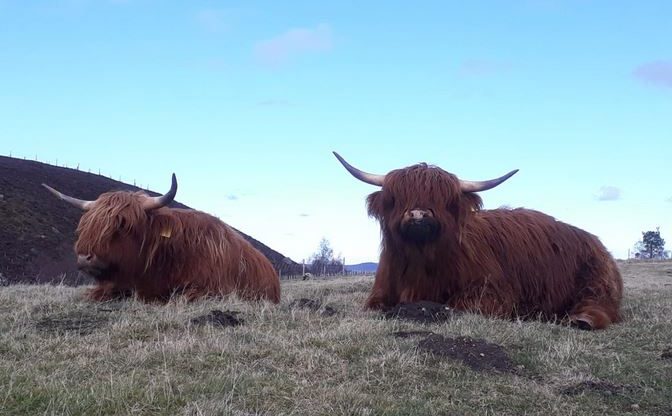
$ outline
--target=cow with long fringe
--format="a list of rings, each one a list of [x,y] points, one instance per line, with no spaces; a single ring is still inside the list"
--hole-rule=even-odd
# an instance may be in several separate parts
[[[476,193],[496,187],[515,174],[517,169],[497,179],[477,182],[462,180],[438,167],[423,163],[392,171],[385,175],[370,174],[355,168],[334,152],[335,156],[356,179],[382,188],[367,197],[368,214],[380,222],[382,237],[380,260],[374,283],[366,304],[369,308],[384,309],[400,304],[424,300],[443,303],[453,308],[506,318],[516,317],[558,320],[583,329],[601,329],[621,320],[619,311],[623,287],[622,279],[616,263],[597,237],[583,230],[559,221],[541,212],[523,208],[483,210],[481,197]]]
[[[103,193],[94,201],[75,199],[43,184],[52,193],[60,199],[84,211],[77,229],[78,238],[75,244],[78,268],[95,279],[96,285],[86,294],[90,300],[104,301],[133,294],[146,301],[165,301],[178,292],[190,300],[208,296],[218,296],[234,293],[247,300],[265,299],[277,303],[280,298],[280,286],[278,276],[269,260],[233,229],[217,218],[196,210],[168,208],[177,193],[177,181],[173,173],[171,190],[162,196],[152,197],[143,192],[118,191]]]

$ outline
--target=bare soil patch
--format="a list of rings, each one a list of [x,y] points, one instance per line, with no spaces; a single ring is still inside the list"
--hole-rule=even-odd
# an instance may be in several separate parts
[[[433,334],[418,343],[418,347],[437,356],[460,361],[475,371],[481,372],[486,371],[492,371],[506,373],[515,373],[516,369],[512,361],[503,347],[499,345],[486,342],[487,341],[465,337],[449,338],[437,334]]]
[[[38,331],[60,335],[67,334],[72,334],[82,336],[90,334],[107,323],[109,319],[103,316],[84,313],[82,314],[77,314],[49,316],[42,319],[36,322],[35,326]]]
[[[409,320],[422,323],[432,323],[446,321],[461,313],[443,304],[427,301],[422,301],[414,303],[407,303],[398,305],[384,312],[385,319],[400,319]]]
[[[193,318],[190,322],[195,325],[200,325],[211,324],[217,326],[226,327],[230,327],[242,325],[244,321],[236,316],[241,313],[238,311],[232,311],[228,310],[224,311],[218,310],[212,310],[209,314],[200,316]]]
[[[319,299],[299,298],[301,299],[296,299],[289,304],[290,309],[291,308],[308,309],[316,312],[321,310],[320,315],[325,316],[333,316],[339,312],[333,307],[329,305],[325,305],[322,309],[322,303]]]

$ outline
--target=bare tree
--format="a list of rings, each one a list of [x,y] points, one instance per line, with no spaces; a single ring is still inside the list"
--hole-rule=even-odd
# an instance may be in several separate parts
[[[329,241],[325,238],[322,238],[318,249],[316,253],[314,253],[310,260],[310,269],[312,274],[320,276],[325,275],[341,273],[343,269],[343,263],[341,260],[334,257],[334,253]]]

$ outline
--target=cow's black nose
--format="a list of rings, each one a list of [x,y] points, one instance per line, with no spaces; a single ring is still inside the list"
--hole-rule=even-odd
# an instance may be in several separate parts
[[[77,258],[77,265],[80,267],[89,266],[94,258],[93,254],[79,254]]]

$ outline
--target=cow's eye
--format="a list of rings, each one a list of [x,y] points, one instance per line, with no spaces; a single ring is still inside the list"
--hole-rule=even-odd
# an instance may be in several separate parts
[[[122,216],[121,218],[120,216],[119,221],[118,229],[124,229],[126,225],[126,221]]]

